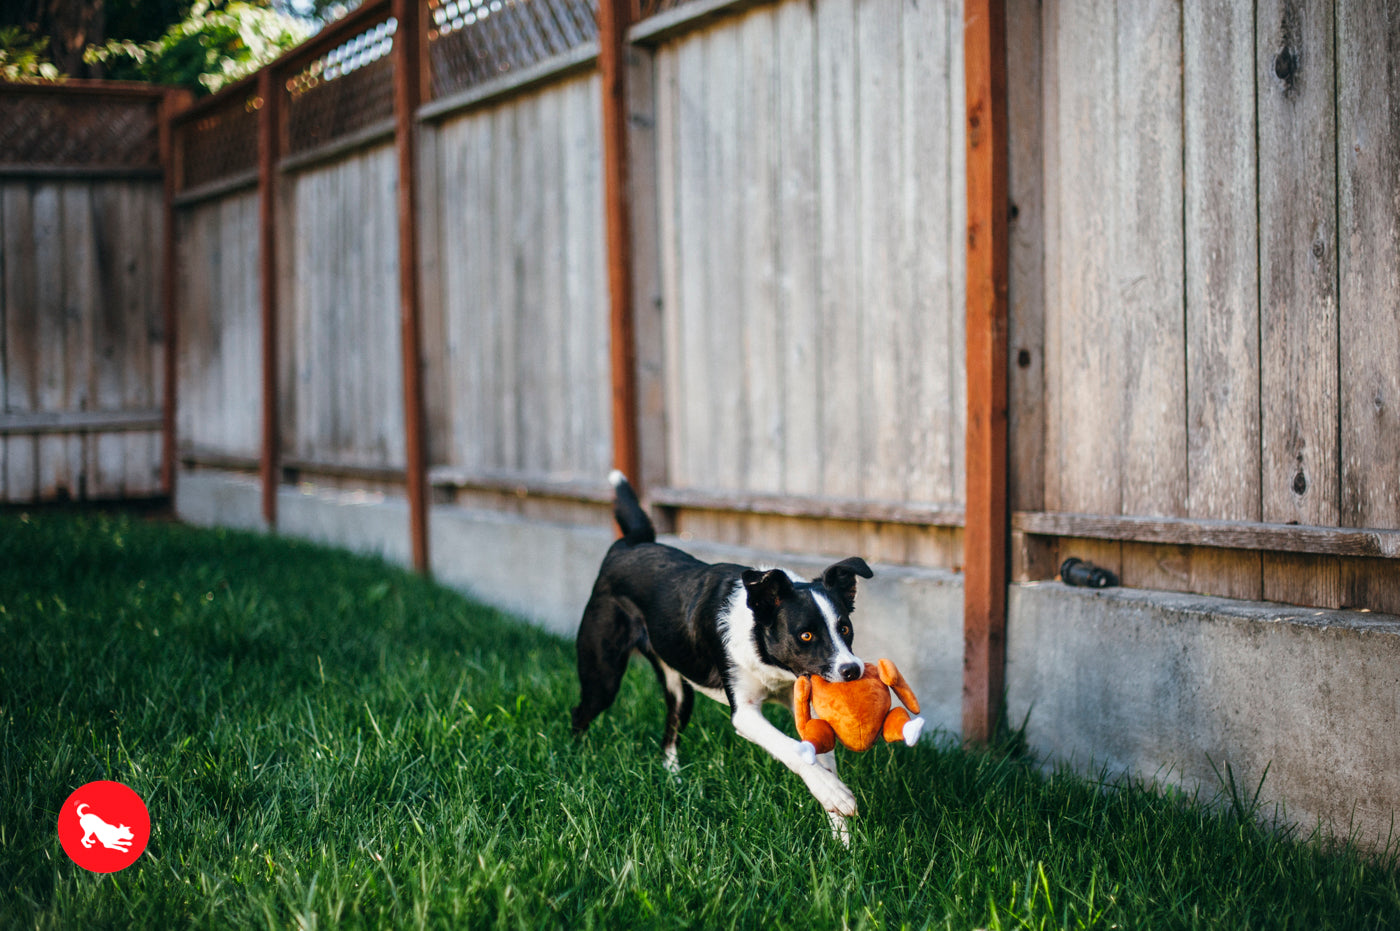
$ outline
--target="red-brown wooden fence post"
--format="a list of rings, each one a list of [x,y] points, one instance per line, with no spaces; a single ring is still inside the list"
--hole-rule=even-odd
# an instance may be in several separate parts
[[[966,94],[967,257],[966,330],[967,404],[966,441],[966,521],[965,528],[963,737],[967,742],[984,743],[992,739],[1001,710],[1004,683],[1008,534],[1007,492],[1008,353],[1008,172],[1005,11],[1004,0],[967,0],[964,9],[964,39]]]
[[[420,4],[426,0],[393,0],[392,11],[397,23],[393,41],[395,133],[398,177],[398,202],[399,283],[405,429],[406,481],[410,515],[410,531],[413,563],[418,572],[429,572],[426,446],[422,392],[419,263],[417,219],[418,172],[416,138],[416,114],[421,100],[422,68],[422,40]]]
[[[628,100],[626,82],[626,33],[634,18],[634,0],[599,0],[597,16],[599,50],[598,63],[602,87],[604,182],[610,306],[610,348],[614,465],[640,486],[641,476],[637,419],[637,390],[632,279],[632,244],[628,141]]]
[[[277,508],[280,429],[278,420],[277,317],[277,219],[276,200],[277,162],[280,145],[280,92],[274,67],[266,67],[259,72],[257,90],[260,106],[258,113],[259,268],[262,341],[261,375],[262,387],[260,478],[262,486],[262,511],[265,522],[271,528],[277,524]]]
[[[176,237],[176,218],[174,200],[178,178],[172,121],[176,114],[190,105],[193,96],[187,91],[172,89],[165,92],[159,111],[159,146],[163,180],[163,221],[161,297],[164,350],[162,362],[163,370],[161,487],[173,502],[176,480],[176,434],[178,334],[177,294],[178,280]]]

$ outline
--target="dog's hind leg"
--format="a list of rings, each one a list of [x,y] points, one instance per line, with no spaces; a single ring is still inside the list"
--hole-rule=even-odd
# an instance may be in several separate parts
[[[573,734],[581,735],[598,715],[611,706],[617,695],[632,652],[645,645],[646,637],[640,614],[631,604],[596,591],[586,607],[577,638],[577,665],[580,682],[580,702],[572,711]]]
[[[647,656],[651,662],[664,692],[666,705],[666,719],[662,742],[663,766],[674,775],[680,771],[676,746],[679,734],[686,726],[693,710],[694,698],[693,688],[673,669],[663,663],[655,654],[648,652]]]

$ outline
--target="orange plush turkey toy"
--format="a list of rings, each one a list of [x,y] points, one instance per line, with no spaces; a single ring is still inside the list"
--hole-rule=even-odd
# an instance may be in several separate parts
[[[803,741],[799,751],[809,763],[815,763],[816,754],[830,752],[838,739],[849,749],[859,752],[870,748],[882,736],[890,743],[902,740],[912,747],[922,731],[924,720],[919,716],[919,703],[906,681],[892,662],[881,658],[877,664],[866,664],[862,677],[848,682],[829,682],[819,677],[798,677],[794,687],[794,713],[799,734]],[[907,709],[892,706],[891,688]]]

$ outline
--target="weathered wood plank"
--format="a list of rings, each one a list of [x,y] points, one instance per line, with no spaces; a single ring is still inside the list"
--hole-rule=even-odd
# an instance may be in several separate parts
[[[63,237],[63,194],[60,186],[38,188],[33,195],[33,232],[36,242],[35,259],[36,263],[35,288],[31,299],[35,304],[34,384],[35,388],[34,403],[36,409],[48,411],[62,410],[66,404],[67,342],[63,249],[54,247]],[[68,486],[67,437],[47,436],[37,440],[37,494],[40,500],[52,500]]]
[[[1247,521],[1206,520],[1202,519],[1081,514],[1057,512],[1015,512],[1011,519],[1012,529],[1033,534],[1182,546],[1199,546],[1303,554],[1371,557],[1389,559],[1400,559],[1400,530],[1369,530]]]
[[[1334,21],[1331,10],[1293,0],[1266,0],[1258,7],[1256,31],[1256,97],[1260,159],[1259,180],[1262,518],[1266,521],[1328,526],[1339,522],[1338,413],[1336,147],[1328,128],[1335,125]],[[1264,558],[1264,597],[1274,600],[1336,606],[1343,599],[1336,561]]]
[[[1395,166],[1400,165],[1400,10],[1394,5],[1345,0],[1337,4],[1339,263],[1340,522],[1345,526],[1400,528],[1400,177]],[[1369,573],[1351,572],[1347,601],[1376,610],[1393,610],[1400,601],[1400,573]]]
[[[492,292],[489,286],[491,235],[482,219],[491,209],[492,124],[489,111],[444,124],[440,130],[443,171],[442,198],[458,207],[443,212],[443,284],[447,339],[446,359],[452,434],[450,463],[466,468],[479,468],[489,461],[495,435],[484,413],[489,365],[495,354],[491,344]]]
[[[501,405],[497,412],[496,427],[499,462],[506,468],[520,468],[519,451],[519,411],[521,402],[517,369],[518,336],[514,314],[517,303],[517,275],[514,265],[513,228],[512,236],[500,236],[501,251],[495,264],[496,332],[499,365],[497,382]],[[498,112],[493,132],[502,146],[501,156],[494,163],[497,185],[513,199],[520,191],[520,167],[518,154],[512,146],[518,132],[517,127],[521,117],[517,108],[504,108]],[[497,202],[497,210],[504,210],[514,201],[503,198]]]
[[[1061,201],[1063,192],[1060,180],[1060,139],[1059,52],[1060,0],[1042,0],[1040,25],[1043,101],[1041,113],[1043,212],[1043,283],[1044,293],[1042,334],[1044,341],[1041,378],[1044,388],[1044,449],[1039,490],[1046,510],[1057,511],[1063,509],[1059,479],[1061,439],[1059,427],[1066,402],[1059,374],[1061,353],[1060,320],[1063,313],[1062,251],[1061,244],[1063,235]],[[1011,137],[1017,139],[1019,123],[1012,122]],[[1013,235],[1013,262],[1016,255]]]
[[[1241,180],[1257,177],[1253,9],[1227,0],[1188,0],[1183,10],[1184,112],[1186,339],[1187,454],[1190,479],[1186,513],[1191,518],[1260,520],[1258,203],[1256,186]],[[1262,598],[1262,569],[1257,555],[1244,556],[1194,547],[1189,556],[1190,588],[1205,593],[1252,599]]]
[[[743,363],[743,340],[754,338],[748,317],[755,310],[741,287],[751,258],[744,253],[742,179],[747,170],[746,153],[740,145],[742,103],[747,79],[740,41],[743,30],[718,28],[707,35],[705,80],[709,87],[705,143],[709,151],[704,180],[708,222],[701,232],[709,239],[708,261],[702,272],[705,276],[705,304],[689,310],[706,315],[706,363],[710,368],[710,392],[706,402],[714,407],[714,432],[699,438],[712,453],[708,458],[713,480],[724,488],[742,488],[751,463],[749,400],[752,374]]]
[[[811,64],[816,41],[814,12],[807,4],[784,3],[777,5],[775,71],[779,75],[774,126],[779,167],[776,183],[777,263],[777,312],[781,321],[782,396],[777,403],[784,409],[784,455],[778,489],[795,494],[815,494],[821,490],[823,445],[821,392],[830,389],[821,354],[818,282],[820,278],[819,152],[812,128],[817,117],[816,78]]]
[[[706,177],[712,174],[707,105],[714,88],[706,81],[709,36],[702,34],[680,45],[675,54],[677,91],[673,115],[677,129],[676,162],[678,218],[677,268],[680,274],[678,299],[672,311],[673,327],[679,346],[673,357],[679,358],[677,404],[677,482],[687,484],[714,479],[717,419],[706,358],[706,328],[715,324],[708,319],[708,294],[703,271],[719,260],[706,234],[708,211]]]
[[[629,126],[629,161],[631,206],[632,297],[637,403],[637,443],[641,466],[640,482],[643,490],[668,483],[669,470],[667,444],[664,323],[662,301],[660,221],[659,214],[658,108],[662,94],[653,50],[633,46],[626,56]],[[575,160],[584,161],[580,152]],[[610,423],[604,427],[611,433]]]
[[[904,193],[901,247],[905,269],[900,295],[902,338],[908,342],[906,365],[900,379],[907,399],[903,416],[910,439],[907,493],[912,499],[957,500],[961,498],[963,415],[963,357],[966,202],[963,147],[960,3],[904,4],[902,27],[902,116]]]
[[[538,453],[532,465],[547,472],[562,472],[568,462],[567,435],[570,400],[566,385],[569,339],[560,271],[565,267],[563,242],[565,195],[560,184],[564,146],[560,94],[541,94],[538,98],[538,124],[535,140],[527,144],[537,147],[541,154],[537,184],[540,190],[540,224],[533,265],[537,282],[542,332],[552,336],[535,350],[542,362],[531,429],[539,435],[535,442]]]
[[[378,201],[382,211],[381,228],[395,229],[392,247],[374,251],[371,239],[370,250],[378,259],[376,278],[381,311],[378,320],[385,344],[397,349],[382,360],[384,413],[375,464],[395,469],[417,470],[410,484],[417,484],[413,495],[426,494],[424,447],[421,443],[422,419],[422,388],[421,373],[413,378],[416,400],[406,401],[409,383],[403,372],[411,357],[415,365],[421,365],[421,355],[417,348],[405,353],[405,340],[421,345],[421,330],[411,321],[406,332],[402,308],[406,302],[413,302],[415,318],[422,307],[414,285],[400,278],[401,263],[406,260],[400,248],[413,245],[403,241],[413,227],[407,226],[400,232],[400,210],[412,210],[411,204],[399,202],[399,151],[392,147],[385,150],[378,161],[376,179]],[[425,496],[420,503],[412,505],[418,513],[414,534],[419,535],[426,527],[426,500]],[[414,545],[426,553],[426,536],[419,536]],[[409,442],[419,444],[410,463]],[[414,425],[409,426],[410,406],[414,408]]]
[[[853,191],[858,211],[855,218],[861,241],[852,258],[859,296],[856,305],[846,311],[858,316],[858,367],[852,374],[859,394],[866,400],[860,420],[859,494],[876,498],[900,498],[906,493],[909,458],[905,432],[909,410],[907,386],[900,378],[911,368],[901,318],[908,310],[900,305],[895,283],[902,277],[900,236],[906,166],[903,162],[900,58],[902,5],[897,1],[857,3],[855,29],[858,76],[852,132],[857,156],[857,183]],[[877,559],[887,558],[879,552],[871,554]]]
[[[440,124],[425,123],[420,125],[418,217],[419,232],[423,384],[426,453],[429,466],[446,463],[450,460],[449,444],[452,437],[449,420],[450,401],[446,373],[446,320],[443,281],[444,277],[443,250],[446,241],[443,230],[444,214],[449,211],[444,196],[442,160],[446,157]]]
[[[963,501],[966,491],[965,461],[966,457],[967,363],[965,349],[967,344],[966,311],[968,287],[966,258],[968,221],[967,198],[961,194],[966,188],[967,160],[967,128],[964,116],[966,94],[965,59],[965,13],[963,0],[947,0],[946,10],[948,41],[948,97],[950,104],[947,120],[949,162],[948,189],[948,250],[949,286],[947,339],[949,363],[948,394],[947,405],[950,412],[950,485],[948,498]]]
[[[1009,374],[1008,479],[1010,508],[1037,511],[1045,507],[1045,302],[1046,298],[1045,163],[1044,99],[1049,96],[1042,72],[1041,5],[1023,0],[1007,2],[1007,76],[1009,136],[1008,166],[1010,191],[1008,329],[1010,359]]]
[[[738,208],[742,217],[735,238],[739,247],[743,316],[740,330],[729,334],[741,344],[735,360],[742,365],[745,384],[745,434],[739,439],[747,449],[748,461],[736,486],[773,491],[782,488],[786,448],[787,409],[796,400],[784,397],[786,328],[778,303],[778,242],[782,232],[778,227],[776,199],[780,184],[780,157],[775,123],[779,75],[773,60],[777,41],[775,7],[757,7],[737,29],[738,80],[736,140],[740,150],[734,165],[739,179]]]
[[[91,381],[95,409],[101,411],[122,410],[126,405],[126,376],[141,361],[141,356],[128,349],[127,326],[133,315],[133,292],[126,277],[134,272],[134,262],[129,272],[123,254],[123,242],[141,239],[141,217],[131,215],[134,204],[131,190],[125,186],[108,183],[95,186],[93,192],[93,214],[98,246],[96,259],[97,292],[105,297],[93,309],[93,347]],[[98,497],[121,496],[125,469],[126,437],[113,435],[100,435],[89,438],[89,494]]]
[[[1162,0],[1120,6],[1117,12],[1117,210],[1113,288],[1110,299],[1122,333],[1121,412],[1116,428],[1121,446],[1121,513],[1178,516],[1185,513],[1187,496],[1186,367],[1182,177],[1182,39],[1180,3]],[[1146,588],[1164,587],[1181,573],[1184,554],[1142,551],[1123,547],[1123,577]]]
[[[31,185],[8,182],[0,186],[0,234],[4,255],[4,343],[5,347],[4,400],[6,412],[34,411],[37,391],[37,374],[31,361],[37,352],[38,312],[34,298],[37,285],[32,189]],[[11,437],[4,440],[5,450],[4,496],[6,501],[21,502],[33,500],[37,490],[37,441],[31,437]]]
[[[683,391],[682,368],[685,363],[680,332],[681,274],[675,256],[681,255],[681,180],[682,158],[679,65],[679,53],[673,45],[657,50],[655,57],[658,260],[660,283],[664,370],[665,439],[668,483],[681,485],[687,472],[684,440],[689,426]]]
[[[862,422],[866,405],[855,385],[863,358],[861,349],[862,327],[859,321],[861,229],[852,216],[851,198],[859,183],[860,167],[855,130],[859,104],[857,9],[855,0],[823,0],[816,8],[818,193],[821,220],[819,313],[823,322],[820,355],[827,380],[820,399],[823,443],[821,492],[825,495],[847,497],[860,496],[861,459],[867,454],[862,442]]]
[[[1056,494],[1046,494],[1061,510],[1122,513],[1122,435],[1126,357],[1118,302],[1108,283],[1114,280],[1114,244],[1117,238],[1115,198],[1105,195],[1104,186],[1117,187],[1119,131],[1115,95],[1105,91],[1115,85],[1118,43],[1116,5],[1100,0],[1057,4],[1056,53],[1060,62],[1074,62],[1073,66],[1057,68],[1054,109],[1057,122],[1045,130],[1058,136],[1057,176],[1059,225],[1056,302],[1048,310],[1047,326],[1057,357],[1046,360],[1057,397],[1052,409],[1055,459],[1049,462],[1047,485],[1054,483]],[[1105,542],[1085,557],[1115,571],[1121,571],[1121,545]]]
[[[134,431],[149,431],[160,427],[161,412],[159,408],[116,407],[111,409],[0,413],[0,436],[31,436],[45,434],[64,434],[98,432],[103,433],[116,433]]]
[[[549,218],[544,174],[546,163],[544,155],[546,120],[542,96],[532,95],[514,102],[518,116],[514,146],[519,169],[516,191],[517,206],[513,261],[516,272],[515,321],[520,337],[517,371],[520,406],[517,411],[519,442],[515,466],[523,470],[548,469],[548,445],[545,426],[561,399],[547,397],[549,385],[548,367],[558,365],[559,340],[544,307],[540,255]]]
[[[829,520],[858,521],[936,526],[952,528],[963,526],[964,514],[962,507],[954,503],[937,503],[862,498],[844,498],[819,495],[766,494],[751,492],[732,492],[720,489],[660,488],[652,491],[652,500],[662,506],[725,511],[741,514],[756,514]]]

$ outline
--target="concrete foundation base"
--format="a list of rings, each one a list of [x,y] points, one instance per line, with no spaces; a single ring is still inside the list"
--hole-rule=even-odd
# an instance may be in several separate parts
[[[1041,760],[1167,782],[1213,798],[1227,762],[1239,783],[1251,792],[1268,766],[1260,799],[1265,817],[1277,810],[1285,819],[1379,848],[1390,835],[1392,814],[1400,814],[1400,618],[1135,590],[1085,591],[1050,582],[1012,586],[1009,598],[1007,680],[1009,718],[1017,724],[1029,713],[1027,737]],[[572,637],[601,559],[614,538],[612,527],[554,524],[492,512],[439,505],[430,515],[432,567],[436,578],[565,637]],[[857,600],[857,652],[868,660],[887,655],[900,666],[916,690],[931,728],[956,736],[961,728],[962,592],[960,575],[933,570],[877,565],[875,578],[861,583]],[[279,532],[380,555],[401,565],[409,562],[408,510],[401,498],[290,487],[279,496]],[[182,475],[175,503],[181,518],[197,524],[261,528],[258,483],[246,477],[199,471]],[[815,576],[829,560],[749,551],[697,541],[671,541],[706,560],[778,565]]]
[[[1251,794],[1263,777],[1260,814],[1311,829],[1320,819],[1330,833],[1374,847],[1385,844],[1400,803],[1400,618],[1140,590],[1086,591],[1050,582],[1014,586],[1010,592],[1007,671],[1009,716],[1017,723],[1029,712],[1028,739],[1042,757],[1071,761],[1084,769],[1151,778],[1214,797],[1228,762],[1238,784]]]

